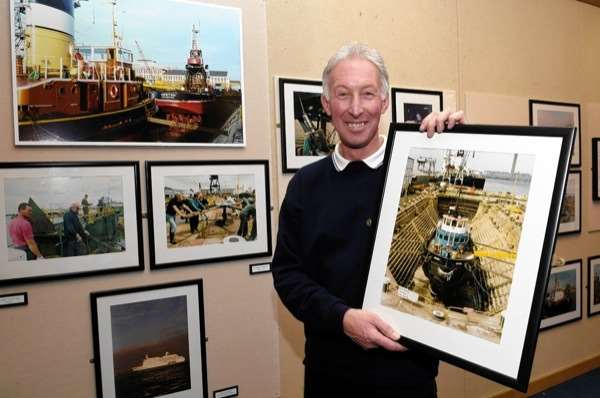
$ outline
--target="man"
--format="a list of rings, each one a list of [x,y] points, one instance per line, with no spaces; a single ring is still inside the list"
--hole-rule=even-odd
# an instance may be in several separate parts
[[[191,209],[184,203],[184,196],[180,193],[176,193],[174,197],[169,200],[166,207],[166,220],[169,227],[169,244],[175,244],[177,243],[175,239],[177,226],[176,221],[176,216],[178,215],[183,218],[188,218],[188,213],[193,213]]]
[[[201,212],[206,208],[204,204],[201,199],[201,192],[196,192],[190,197],[185,199],[184,203],[188,206],[193,213],[192,215],[189,215],[190,228],[190,232],[193,233],[198,232],[198,229]]]
[[[397,342],[400,335],[375,314],[361,309],[375,226],[372,222],[378,211],[377,197],[383,186],[384,172],[382,165],[386,139],[378,134],[379,119],[389,106],[389,87],[387,71],[379,52],[360,44],[351,44],[341,48],[329,61],[323,73],[323,107],[331,117],[340,141],[333,154],[298,171],[289,183],[280,214],[277,244],[272,264],[275,288],[286,306],[304,325],[306,339],[305,350],[305,397],[361,396],[368,397],[436,397],[437,360],[423,353],[408,350]],[[443,130],[447,121],[449,128],[463,121],[463,113],[429,114],[420,127],[430,137]]]
[[[75,202],[70,205],[69,210],[65,212],[63,217],[64,239],[64,250],[63,255],[64,257],[85,255],[87,252],[86,248],[83,242],[83,237],[91,235],[82,226],[78,215],[80,207],[79,203]]]
[[[18,206],[18,215],[9,222],[9,235],[15,248],[26,252],[26,260],[43,259],[43,257],[34,238],[33,230],[31,222],[32,216],[32,207],[27,203],[22,202]]]
[[[255,240],[257,235],[256,228],[256,211],[254,198],[243,199],[244,206],[240,212],[240,225],[236,234],[242,237],[246,240]],[[248,227],[250,223],[250,230]]]
[[[88,194],[86,193],[81,201],[81,204],[83,212],[84,219],[85,219],[87,223],[89,219],[89,210],[90,204],[88,200]]]

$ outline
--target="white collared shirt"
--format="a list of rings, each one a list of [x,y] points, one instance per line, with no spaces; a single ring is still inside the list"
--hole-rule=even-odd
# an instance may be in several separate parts
[[[384,158],[385,154],[386,140],[386,136],[381,135],[378,137],[382,138],[382,142],[378,150],[366,158],[362,160],[366,165],[372,169],[376,169],[380,167],[383,163]],[[332,154],[332,160],[336,169],[338,172],[343,171],[346,167],[351,161],[345,158],[341,155],[339,147],[341,143],[337,143],[334,150]]]

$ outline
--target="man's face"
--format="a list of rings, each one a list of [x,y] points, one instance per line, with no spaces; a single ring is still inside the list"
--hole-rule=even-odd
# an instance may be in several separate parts
[[[347,149],[353,150],[362,149],[371,149],[375,151],[378,147],[378,127],[380,118],[387,108],[389,103],[386,93],[382,93],[379,84],[379,76],[377,67],[369,61],[359,58],[349,58],[338,63],[331,72],[329,78],[329,100],[323,96],[322,101],[325,111],[331,116],[333,124],[338,132],[341,143]]]
[[[30,206],[28,206],[21,210],[21,215],[26,218],[29,219],[33,218],[32,217],[32,207]]]
[[[78,213],[80,208],[78,207],[80,206],[72,206],[71,209],[72,212],[77,214]]]

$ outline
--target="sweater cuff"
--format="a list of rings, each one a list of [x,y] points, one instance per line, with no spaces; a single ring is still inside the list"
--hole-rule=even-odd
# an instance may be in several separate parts
[[[336,333],[344,334],[343,323],[343,318],[345,313],[351,308],[345,304],[341,303],[338,303],[333,306],[332,311],[334,320],[335,328]]]

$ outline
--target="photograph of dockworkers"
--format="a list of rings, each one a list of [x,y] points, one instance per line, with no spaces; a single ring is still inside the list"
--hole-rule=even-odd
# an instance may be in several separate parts
[[[450,149],[434,149],[412,148],[409,153],[386,271],[381,304],[496,343],[500,342],[504,320],[503,314],[507,307],[523,221],[527,205],[531,178],[535,156],[526,154],[486,152]]]
[[[337,142],[337,134],[329,116],[323,109],[321,102],[321,94],[317,93],[297,91],[293,93],[294,103],[294,126],[296,155],[301,156],[325,156],[332,152]]]
[[[255,200],[256,199],[254,175],[250,174],[232,175],[222,175],[213,174],[193,176],[165,176],[165,206],[168,248],[214,244],[227,242],[231,243],[256,240],[257,233]]]
[[[23,261],[47,258],[66,257],[119,252],[125,250],[122,177],[108,177],[54,177],[8,178],[4,180],[5,205],[5,220],[7,228],[7,243],[8,261]]]

